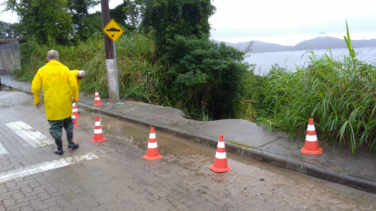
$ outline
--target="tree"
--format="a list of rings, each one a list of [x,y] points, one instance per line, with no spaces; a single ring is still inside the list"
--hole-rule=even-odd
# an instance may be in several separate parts
[[[100,0],[68,0],[68,8],[70,12],[72,15],[72,20],[75,33],[79,39],[83,40],[84,39],[89,35],[90,35],[90,31],[94,31],[92,29],[86,25],[85,24],[83,20],[89,16],[88,9],[91,7],[98,5],[100,2]]]
[[[138,0],[123,0],[127,2],[126,6],[122,9],[124,10],[128,17],[128,24],[133,24],[131,25],[135,28],[137,28],[140,22],[141,18],[141,11],[142,11],[141,7],[142,1]]]
[[[55,1],[47,0],[7,0],[5,2],[6,10],[16,11],[20,19],[19,27],[21,31],[21,38],[26,39],[33,37],[40,43],[45,43],[52,40],[58,44],[68,44],[69,40],[73,38],[73,33],[71,13],[68,10],[68,0],[53,0]]]
[[[118,23],[124,25],[126,25],[127,15],[124,10],[125,7],[127,7],[127,3],[126,1],[122,1],[124,2],[113,9],[111,11],[110,9],[110,14],[111,18],[115,20]]]
[[[142,13],[143,20],[141,24],[144,31],[148,32],[151,30],[155,30],[156,39],[156,43],[159,49],[164,53],[167,39],[174,39],[174,35],[189,36],[194,36],[200,39],[209,37],[210,31],[210,25],[208,21],[209,17],[215,12],[215,7],[212,5],[210,0],[141,0],[142,4],[143,14]]]
[[[19,38],[20,33],[17,27],[18,27],[18,25],[17,23],[13,24],[0,21],[0,38]]]
[[[139,10],[136,2],[132,0],[123,0],[123,3],[119,5],[110,11],[111,18],[115,20],[115,21],[131,31],[136,30],[137,27],[139,22],[140,16],[140,10]]]
[[[102,27],[103,29],[102,23],[102,19],[100,11],[95,13],[87,15],[81,21],[80,19],[80,24],[82,24],[82,27],[77,32],[77,36],[75,37],[79,37],[80,40],[86,40],[87,38],[99,33],[101,37],[102,35]]]

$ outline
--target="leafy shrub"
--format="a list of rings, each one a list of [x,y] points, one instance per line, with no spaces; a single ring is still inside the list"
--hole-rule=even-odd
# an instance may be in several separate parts
[[[205,111],[211,117],[215,119],[226,118],[234,118],[236,113],[237,106],[240,102],[241,98],[240,94],[243,88],[242,79],[249,66],[245,63],[241,63],[244,57],[244,53],[234,48],[226,46],[224,43],[218,44],[205,39],[198,39],[193,36],[188,38],[180,36],[175,36],[175,40],[169,39],[167,43],[167,52],[164,58],[169,61],[171,65],[168,71],[167,80],[167,86],[171,94],[171,98],[177,101],[183,108],[192,108],[193,112],[198,113]]]

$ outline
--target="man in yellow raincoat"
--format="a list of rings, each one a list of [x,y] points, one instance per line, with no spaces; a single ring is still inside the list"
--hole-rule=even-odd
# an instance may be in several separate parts
[[[54,154],[63,155],[62,140],[62,128],[64,127],[69,142],[68,149],[76,149],[80,145],[73,143],[73,128],[74,124],[71,118],[72,112],[72,97],[74,102],[79,100],[77,83],[73,75],[69,69],[61,63],[59,61],[59,56],[58,52],[54,50],[50,50],[47,54],[48,63],[39,69],[32,82],[32,91],[34,95],[34,103],[39,110],[41,106],[40,96],[41,88],[43,88],[45,109],[47,119],[51,127],[49,130],[51,135],[55,140],[57,147]]]

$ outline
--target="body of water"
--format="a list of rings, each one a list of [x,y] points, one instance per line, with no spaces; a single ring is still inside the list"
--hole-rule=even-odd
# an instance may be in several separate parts
[[[287,69],[293,71],[296,69],[296,66],[308,66],[310,60],[308,56],[312,55],[310,51],[306,50],[300,50],[298,51],[289,51],[273,52],[253,53],[249,53],[247,59],[246,57],[244,61],[252,64],[256,64],[255,74],[260,75],[266,74],[270,70],[273,65],[278,64],[279,66]],[[357,54],[357,59],[365,61],[368,63],[376,63],[376,48],[356,48],[354,49]],[[344,48],[345,49],[331,49],[332,55],[334,59],[338,59],[342,60],[344,56],[348,56],[349,54],[348,49]],[[329,50],[314,50],[314,54],[320,57],[325,54],[330,55]]]

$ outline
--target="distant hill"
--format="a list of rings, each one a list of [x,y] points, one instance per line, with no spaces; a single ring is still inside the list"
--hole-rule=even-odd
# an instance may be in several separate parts
[[[254,41],[251,48],[253,53],[262,52],[271,52],[283,51],[306,50],[310,50],[311,48],[315,50],[320,49],[326,49],[330,48],[331,49],[346,48],[344,39],[340,39],[332,37],[319,37],[304,41],[299,43],[294,46],[287,46],[271,43],[262,42],[258,41]],[[376,39],[372,39],[368,40],[351,40],[353,48],[376,47]],[[250,40],[249,42],[229,43],[225,42],[226,45],[231,46],[240,50],[244,51],[249,44]],[[215,42],[220,42],[219,40]]]

